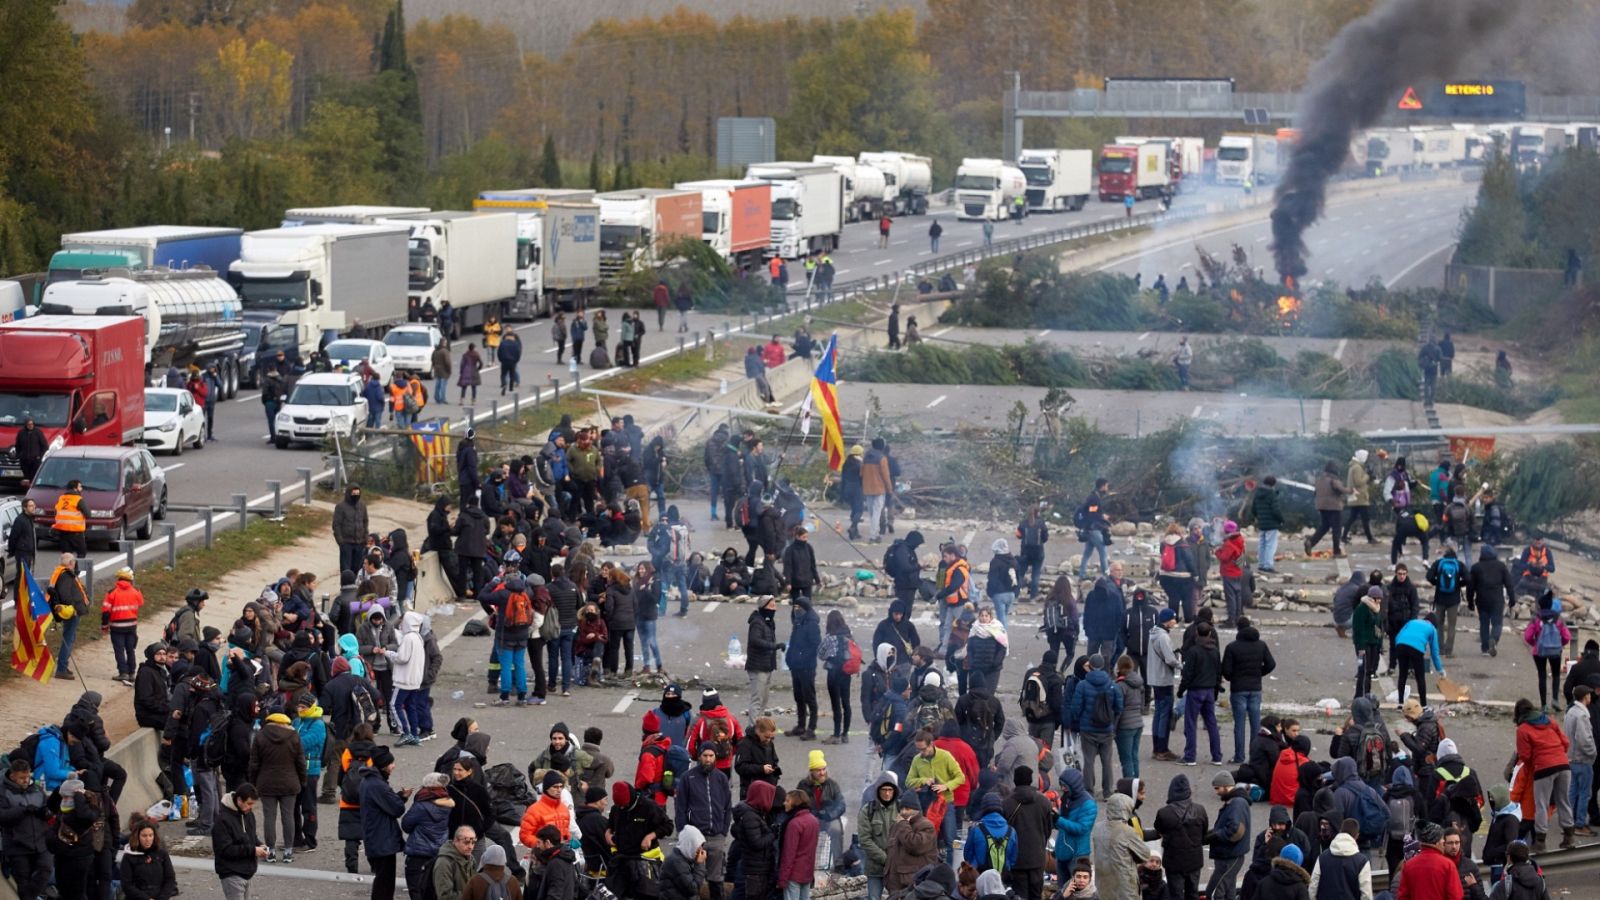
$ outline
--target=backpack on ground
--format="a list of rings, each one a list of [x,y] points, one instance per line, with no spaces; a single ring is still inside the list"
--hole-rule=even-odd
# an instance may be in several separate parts
[[[854,676],[861,671],[863,661],[861,648],[852,638],[846,638],[846,656],[841,666],[841,670],[843,674]]]
[[[1553,657],[1560,658],[1564,645],[1558,618],[1551,617],[1541,621],[1537,641],[1535,655],[1539,657]]]
[[[1091,713],[1091,725],[1102,728],[1109,728],[1115,724],[1117,717],[1111,690],[1107,690],[1099,693],[1096,698]]]
[[[530,627],[533,623],[533,608],[531,599],[525,591],[514,591],[509,594],[505,606],[504,620],[503,624],[507,627]]]
[[[1047,700],[1045,687],[1036,669],[1028,675],[1025,681],[1020,701],[1020,708],[1025,717],[1031,722],[1036,722],[1046,718],[1050,715],[1050,709]]]
[[[1438,588],[1441,593],[1450,594],[1456,593],[1460,589],[1461,561],[1449,556],[1441,558],[1438,562]]]
[[[998,839],[990,835],[982,823],[977,823],[978,832],[984,837],[986,853],[978,871],[993,870],[999,872],[1006,871],[1005,861],[1009,835],[1005,833]]]
[[[1382,777],[1387,771],[1390,752],[1382,731],[1374,724],[1364,725],[1360,733],[1356,755],[1358,774],[1364,781],[1374,777]]]
[[[214,714],[200,734],[201,759],[207,769],[219,769],[228,753],[228,737],[232,715],[231,710],[221,710]]]

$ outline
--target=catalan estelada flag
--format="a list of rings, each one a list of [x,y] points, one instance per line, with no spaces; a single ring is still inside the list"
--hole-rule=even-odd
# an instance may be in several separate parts
[[[827,452],[830,469],[836,472],[841,470],[845,457],[845,448],[842,435],[842,419],[839,408],[836,373],[837,351],[837,334],[833,334],[830,339],[815,370],[808,395],[805,400],[801,413],[802,433],[809,434],[810,420],[814,410],[822,421],[821,447]]]
[[[42,683],[49,683],[55,672],[56,664],[45,640],[45,632],[51,621],[52,613],[44,591],[37,582],[31,569],[24,565],[19,576],[19,587],[16,608],[12,663],[15,670]]]

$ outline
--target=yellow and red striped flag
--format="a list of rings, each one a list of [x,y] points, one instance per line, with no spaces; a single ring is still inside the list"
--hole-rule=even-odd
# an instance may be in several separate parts
[[[56,666],[53,656],[45,641],[45,632],[51,621],[52,613],[44,591],[37,582],[30,567],[23,566],[18,581],[19,587],[16,608],[12,663],[15,670],[41,683],[48,683],[54,675]]]
[[[837,335],[833,334],[815,370],[810,389],[802,407],[800,427],[803,434],[809,436],[810,422],[814,410],[822,421],[821,447],[827,452],[830,469],[836,472],[840,471],[845,458],[845,448],[842,435],[842,418],[840,413],[837,389],[836,365],[837,359]]]

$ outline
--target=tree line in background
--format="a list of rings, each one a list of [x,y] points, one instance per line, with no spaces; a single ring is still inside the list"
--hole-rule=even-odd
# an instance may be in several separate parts
[[[946,183],[961,156],[999,153],[1002,92],[1015,69],[1030,89],[1095,88],[1106,74],[1233,75],[1242,91],[1296,86],[1340,26],[1369,10],[1375,0],[1118,0],[930,0],[920,22],[910,11],[844,19],[717,19],[680,8],[656,18],[595,22],[556,58],[523,51],[510,28],[458,15],[410,25],[395,0],[134,0],[122,31],[73,34],[59,16],[61,0],[12,0],[0,8],[0,275],[37,269],[63,231],[163,221],[264,228],[288,205],[376,202],[461,206],[480,188],[536,185],[614,188],[713,176],[716,119],[728,115],[777,117],[779,157],[896,148],[934,156],[936,177]],[[1030,121],[1028,143],[1049,146],[1096,146],[1120,130],[1154,124],[1101,120]],[[1202,128],[1214,138],[1227,123]]]

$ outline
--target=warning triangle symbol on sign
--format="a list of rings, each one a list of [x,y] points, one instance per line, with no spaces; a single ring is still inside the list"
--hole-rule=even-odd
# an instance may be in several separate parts
[[[1408,87],[1403,96],[1397,104],[1397,108],[1401,110],[1419,110],[1423,109],[1423,105],[1416,93],[1414,87]]]

